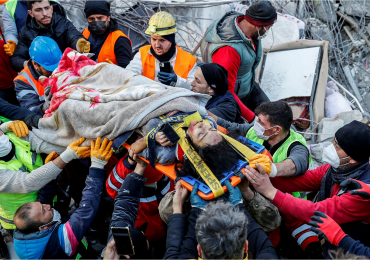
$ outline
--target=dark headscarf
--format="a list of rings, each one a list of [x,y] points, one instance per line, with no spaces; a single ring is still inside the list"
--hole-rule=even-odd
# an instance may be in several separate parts
[[[370,154],[370,126],[363,123],[355,120],[339,129],[336,133],[335,136],[339,146],[344,150],[346,154],[355,160],[359,162],[369,160]]]
[[[92,15],[99,15],[97,14],[103,15],[110,16],[110,3],[106,1],[102,1],[88,0],[85,4],[85,8],[84,10],[86,17],[87,18]]]
[[[223,95],[227,92],[229,84],[228,83],[228,73],[226,69],[222,66],[216,63],[211,63],[209,64],[204,64],[200,66],[201,69],[204,77],[207,82],[208,85],[214,89],[216,95]]]
[[[157,55],[152,47],[150,48],[151,52],[156,59],[161,62],[165,62],[170,60],[176,52],[176,47],[175,34],[169,34],[171,35],[167,35],[161,36],[172,43],[171,47],[170,48],[167,52],[162,55]]]

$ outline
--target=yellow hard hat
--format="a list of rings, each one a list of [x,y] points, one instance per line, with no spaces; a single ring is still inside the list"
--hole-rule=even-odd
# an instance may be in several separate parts
[[[154,14],[149,21],[149,25],[146,31],[145,30],[145,34],[159,36],[169,35],[177,32],[177,30],[176,23],[172,15],[164,11],[162,11]]]

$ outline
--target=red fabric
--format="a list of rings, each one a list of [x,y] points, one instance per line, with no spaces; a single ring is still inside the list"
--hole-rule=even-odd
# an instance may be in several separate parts
[[[305,250],[307,246],[311,243],[315,242],[319,242],[318,236],[311,236],[307,238],[302,242],[301,247],[303,251],[307,251]],[[302,235],[307,232],[308,232],[310,231],[306,231],[301,234]]]
[[[278,245],[280,241],[280,228],[277,229],[268,234],[268,236],[271,241],[272,245],[276,248]]]
[[[277,19],[277,18],[272,21],[264,22],[255,20],[252,18],[246,15],[244,17],[245,21],[246,20],[250,23],[256,26],[266,26],[273,25],[274,23]]]
[[[67,48],[63,54],[57,70],[57,74],[68,71],[69,77],[74,77],[81,76],[80,72],[82,68],[88,65],[96,65],[97,63],[85,56],[77,53],[71,48]],[[68,95],[73,92],[74,89],[79,87],[77,86],[71,87],[67,84],[63,85],[58,90],[57,82],[57,78],[54,73],[52,76],[44,81],[42,85],[45,88],[50,85],[51,87],[51,93],[53,93],[53,98],[50,105],[49,109],[45,111],[44,118],[52,116],[52,112],[59,108],[62,102],[66,100]],[[60,93],[61,90],[65,90],[65,92]]]
[[[0,80],[0,89],[7,89],[14,86],[13,79],[17,76],[17,72],[14,71],[11,67],[9,61],[10,63],[10,57],[5,53],[4,48],[5,40],[2,34],[1,27],[0,29]]]
[[[224,67],[228,72],[228,80],[229,86],[228,90],[233,94],[235,99],[239,105],[241,109],[241,113],[244,118],[249,122],[253,121],[255,114],[243,104],[239,98],[235,93],[235,86],[237,75],[240,65],[240,57],[236,50],[229,46],[224,46],[219,49],[214,53],[212,57],[212,61]]]
[[[324,234],[331,244],[338,246],[339,243],[343,238],[346,234],[344,233],[342,229],[333,219],[326,215],[326,218],[317,216],[324,223],[320,223],[318,222],[315,224],[319,226],[317,229],[321,231]]]
[[[314,170],[308,171],[303,175],[298,177],[283,178],[279,177],[271,179],[274,185],[278,190],[272,203],[277,206],[281,213],[285,214],[305,223],[309,222],[315,211],[320,211],[326,214],[339,224],[342,224],[355,221],[361,221],[366,223],[370,223],[370,211],[363,209],[367,209],[370,201],[359,196],[354,196],[347,193],[337,197],[336,195],[340,188],[337,184],[333,187],[330,198],[320,202],[314,203],[310,201],[297,198],[285,192],[302,191],[314,191],[319,190],[320,184],[323,177],[330,166],[328,165],[324,165]]]

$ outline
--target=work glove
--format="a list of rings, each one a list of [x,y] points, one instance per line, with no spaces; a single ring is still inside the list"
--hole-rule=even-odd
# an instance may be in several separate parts
[[[114,64],[111,60],[107,59],[106,58],[106,62],[110,64]]]
[[[235,206],[241,203],[243,203],[243,200],[242,195],[238,187],[233,187],[229,180],[226,180],[225,183],[225,185],[228,189],[229,193],[228,202]]]
[[[113,153],[113,149],[112,151],[111,146],[113,143],[113,141],[109,141],[106,137],[102,143],[101,142],[101,137],[97,137],[96,143],[93,139],[91,142],[91,167],[103,169],[111,157]]]
[[[315,211],[314,214],[317,216],[312,216],[310,222],[308,223],[312,226],[310,230],[318,234],[321,238],[325,238],[325,240],[332,244],[336,246],[338,246],[339,243],[346,235],[338,224],[331,218],[324,213],[319,211]]]
[[[53,95],[51,92],[50,94],[51,86],[47,86],[45,89],[45,101],[44,105],[45,111],[48,109],[49,109],[51,101]]]
[[[13,55],[17,45],[14,41],[10,40],[8,40],[6,45],[5,43],[3,47],[5,52],[8,56],[12,56]]]
[[[358,195],[365,199],[370,199],[370,186],[360,181],[352,179],[348,179],[340,183],[340,186],[343,190],[344,188],[346,192],[350,191],[350,194],[353,195]]]
[[[45,160],[45,163],[43,164],[46,164],[50,162],[51,161],[55,160],[59,155],[54,151],[48,155]]]
[[[60,156],[62,160],[66,163],[68,163],[74,159],[80,159],[90,157],[90,154],[91,148],[87,146],[81,146],[83,147],[78,146],[81,145],[85,140],[85,138],[83,137],[76,141],[71,143],[67,148]]]
[[[264,168],[264,169],[269,176],[271,172],[271,164],[272,164],[270,159],[267,155],[261,154],[255,154],[252,158],[250,162],[249,161],[249,166],[252,168],[257,169],[256,164],[257,163]],[[276,177],[276,174],[275,175]]]
[[[29,134],[29,130],[26,124],[22,121],[15,120],[17,121],[11,121],[1,124],[0,129],[3,133],[6,133],[10,131],[14,133],[17,137],[25,137]]]
[[[170,86],[175,86],[177,82],[178,77],[173,70],[172,65],[171,68],[171,73],[163,72],[160,71],[157,76],[160,82],[163,84]]]
[[[198,190],[198,183],[195,183],[195,184],[191,193],[190,200],[192,208],[193,207],[195,207],[203,209],[209,202],[209,201],[204,200],[197,194]]]
[[[77,50],[82,53],[89,53],[90,51],[90,42],[83,38],[80,38],[77,43]]]

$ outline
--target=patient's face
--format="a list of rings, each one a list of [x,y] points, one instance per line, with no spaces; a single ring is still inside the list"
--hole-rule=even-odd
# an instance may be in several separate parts
[[[218,131],[211,126],[209,125],[204,124],[206,123],[196,121],[192,121],[188,129],[188,134],[191,139],[196,146],[201,147],[210,146],[215,145],[222,141],[222,137],[218,132]]]

